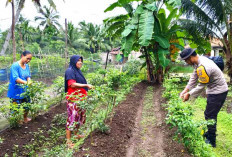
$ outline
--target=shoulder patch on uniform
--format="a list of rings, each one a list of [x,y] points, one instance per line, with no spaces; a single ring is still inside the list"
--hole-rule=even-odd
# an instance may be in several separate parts
[[[201,83],[209,83],[209,78],[208,74],[207,74],[204,66],[199,66],[197,69],[198,81]]]

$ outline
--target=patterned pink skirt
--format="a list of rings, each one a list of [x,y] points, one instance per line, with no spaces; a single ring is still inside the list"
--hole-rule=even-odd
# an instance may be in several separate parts
[[[85,123],[86,117],[85,112],[87,112],[83,109],[78,108],[76,104],[76,103],[68,101],[67,102],[67,110],[68,116],[66,126],[66,130],[68,130],[73,131],[77,129],[82,125]]]

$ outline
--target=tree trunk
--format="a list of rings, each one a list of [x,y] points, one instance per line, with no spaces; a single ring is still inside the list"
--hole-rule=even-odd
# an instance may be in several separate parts
[[[12,0],[11,5],[12,3],[12,27],[11,32],[12,30],[12,36],[13,50],[13,62],[16,62],[16,50],[15,35],[14,31],[15,27],[15,20],[14,7],[15,9],[14,4],[14,0]]]
[[[227,50],[226,48],[224,49],[226,54],[226,64],[228,72],[228,76],[230,77],[230,83],[232,83],[232,42],[231,44],[232,40],[232,22],[229,24],[230,37],[227,32],[227,36],[224,36],[225,42],[227,46]],[[230,20],[228,21],[232,21],[232,15],[231,13],[230,15]]]
[[[22,46],[23,51],[25,51],[24,43],[23,39],[22,34],[19,30],[18,32],[19,32],[20,39],[22,43],[21,42]]]
[[[228,76],[230,77],[230,83],[232,83],[232,56],[230,51],[227,51],[226,54],[226,64],[228,72]]]
[[[154,68],[150,57],[148,52],[147,51],[147,50],[144,46],[144,51],[146,59],[147,71],[147,78],[149,82],[154,82],[155,80],[153,72]]]
[[[10,39],[12,35],[12,31],[10,30],[9,30],[5,40],[4,44],[0,53],[0,55],[5,55],[5,53],[8,47]],[[19,4],[15,17],[14,24],[18,21],[20,13],[23,7],[25,0],[20,0]],[[11,27],[12,29],[12,26]]]
[[[67,19],[65,19],[65,70],[68,66],[68,48],[67,44],[68,40],[67,33],[68,32],[67,29]]]

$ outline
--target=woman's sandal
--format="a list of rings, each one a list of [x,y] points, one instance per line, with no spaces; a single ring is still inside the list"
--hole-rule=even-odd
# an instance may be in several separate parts
[[[76,139],[80,139],[85,137],[85,135],[75,135],[74,138]]]
[[[71,142],[66,142],[67,145],[69,149],[73,149],[75,144],[74,144],[70,141]]]

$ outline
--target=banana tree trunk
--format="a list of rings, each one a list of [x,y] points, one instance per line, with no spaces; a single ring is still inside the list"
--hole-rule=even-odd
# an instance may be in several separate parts
[[[147,71],[147,80],[150,82],[154,82],[155,81],[154,74],[153,73],[154,69],[149,53],[148,54],[147,50],[144,46],[144,51],[146,59]]]
[[[9,30],[5,40],[4,44],[0,53],[0,55],[5,55],[5,53],[8,47],[10,39],[12,35],[12,31],[10,30]],[[20,13],[23,7],[25,0],[20,0],[19,4],[15,17],[14,24],[18,21]],[[12,29],[12,26],[11,27]]]
[[[154,53],[153,53],[156,59],[156,64],[155,62],[156,70],[156,71],[154,75],[155,77],[155,81],[154,82],[161,84],[163,81],[163,70],[161,66],[160,67],[160,63],[158,53],[157,51],[159,50],[155,49],[154,48]]]

